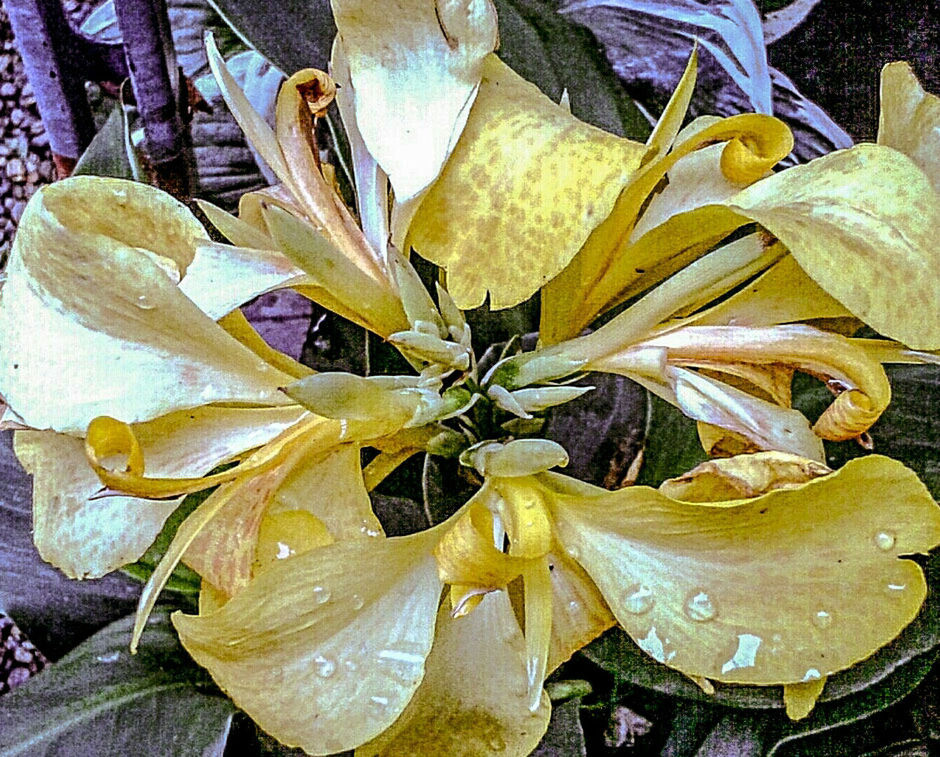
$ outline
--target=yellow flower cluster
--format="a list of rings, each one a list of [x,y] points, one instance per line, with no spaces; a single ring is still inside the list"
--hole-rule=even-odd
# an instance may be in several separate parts
[[[863,438],[891,400],[884,362],[936,362],[940,341],[940,276],[932,239],[940,220],[940,100],[924,93],[903,63],[884,69],[879,143],[859,145],[786,170],[773,169],[793,148],[789,128],[769,115],[700,118],[680,129],[695,81],[696,54],[646,145],[617,137],[580,122],[496,58],[496,17],[489,0],[467,2],[332,0],[338,30],[331,75],[306,69],[283,84],[273,129],[251,108],[210,40],[210,61],[227,103],[280,184],[242,197],[237,217],[204,202],[200,207],[230,244],[214,242],[187,208],[154,188],[113,179],[77,177],[37,192],[24,211],[0,297],[0,390],[19,458],[34,477],[35,543],[44,558],[75,578],[99,576],[139,559],[186,494],[217,487],[183,523],[143,592],[133,647],[164,583],[182,559],[204,580],[198,614],[172,618],[186,649],[265,731],[312,754],[529,754],[545,732],[551,708],[542,685],[549,672],[616,623],[650,656],[701,683],[783,684],[790,716],[806,716],[831,673],[847,668],[891,641],[916,616],[927,592],[922,569],[904,557],[940,544],[940,510],[918,478],[898,462],[872,454],[830,471],[821,441]],[[626,375],[698,421],[702,442],[718,458],[660,486],[608,491],[549,470],[568,464],[565,449],[541,438],[517,438],[513,420],[487,432],[471,421],[477,405],[520,422],[586,391],[557,381],[588,370]],[[408,377],[318,373],[267,346],[238,309],[259,294],[287,286],[384,338],[415,368]],[[386,538],[367,492],[417,452],[453,455],[481,481],[477,494],[445,522],[405,537]],[[464,311],[482,304],[509,308],[541,293],[540,345],[480,372]],[[316,147],[313,126],[335,95],[352,148],[359,222],[337,193]],[[837,396],[814,426],[790,405],[790,383],[795,371],[823,378]],[[438,264],[445,284],[428,293],[404,250]],[[600,315],[625,305],[608,323],[582,336]],[[865,323],[885,338],[850,338]],[[378,452],[363,469],[361,449]]]

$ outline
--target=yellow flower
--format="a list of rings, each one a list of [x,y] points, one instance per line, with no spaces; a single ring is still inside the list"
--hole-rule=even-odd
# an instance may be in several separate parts
[[[650,656],[698,680],[787,685],[791,714],[799,715],[807,684],[854,664],[891,640],[916,615],[927,590],[920,566],[899,556],[928,550],[940,542],[940,511],[917,478],[900,464],[878,455],[854,461],[836,473],[796,456],[768,453],[710,463],[657,490],[639,487],[610,492],[558,474],[531,472],[560,461],[537,447],[551,443],[521,440],[476,456],[477,465],[490,472],[480,492],[448,521],[426,532],[368,543],[338,543],[286,560],[257,577],[216,613],[173,617],[184,646],[234,700],[277,739],[319,755],[356,747],[360,754],[529,753],[546,727],[549,707],[541,686],[546,674],[616,620]],[[451,600],[439,608],[442,590],[449,586]]]

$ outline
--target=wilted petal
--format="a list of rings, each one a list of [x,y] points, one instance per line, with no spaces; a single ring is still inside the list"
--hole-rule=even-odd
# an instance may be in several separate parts
[[[940,280],[933,261],[936,229],[940,227],[940,200],[924,174],[909,158],[890,148],[864,144],[785,170],[757,183],[727,201],[727,206],[757,221],[781,240],[808,275],[854,314],[880,332],[919,350],[940,348]]]
[[[311,754],[325,755],[356,747],[382,733],[399,717],[424,677],[425,661],[431,649],[442,586],[430,550],[438,534],[426,532],[414,536],[370,542],[340,542],[296,556],[263,572],[219,610],[209,616],[172,616],[184,646],[200,665],[207,668],[221,688],[265,730],[287,746],[300,746]]]
[[[594,229],[609,214],[621,189],[638,165],[644,146],[606,133],[579,121],[511,70],[495,56],[487,57],[480,92],[462,137],[442,175],[424,198],[408,233],[408,240],[418,253],[447,270],[447,288],[458,306],[466,310],[482,304],[489,291],[492,308],[505,308],[524,301],[566,266]]]
[[[23,466],[34,475],[33,501],[34,541],[43,558],[74,578],[97,577],[135,560],[148,548],[180,500],[157,501],[118,496],[89,500],[102,486],[88,462],[81,439],[51,432],[26,432],[15,434],[15,451]],[[200,476],[224,461],[267,441],[298,420],[302,412],[298,408],[266,409],[205,408],[179,412],[136,426],[138,440],[149,471],[165,476]]]
[[[501,591],[486,595],[474,611],[465,617],[451,618],[446,604],[439,612],[436,635],[423,682],[411,702],[393,726],[378,738],[356,750],[357,757],[412,755],[416,757],[446,754],[461,757],[495,754],[523,757],[531,753],[546,730],[551,709],[544,691],[534,712],[528,706],[523,637],[506,593]]]
[[[169,196],[149,187],[112,179],[79,176],[41,189],[30,201],[20,223],[0,301],[0,393],[17,414],[35,428],[81,433],[93,417],[108,413],[128,422],[146,420],[178,409],[216,402],[283,403],[276,389],[288,378],[230,337],[181,292],[171,272],[184,273],[198,241],[191,216]]]
[[[374,3],[370,0],[331,0],[338,36],[346,55],[355,92],[356,121],[366,146],[388,175],[399,201],[407,201],[434,181],[461,134],[480,82],[484,57],[497,46],[496,12],[490,0],[401,0],[393,4]]]
[[[689,675],[730,682],[761,684],[795,683],[846,668],[888,643],[914,618],[927,592],[921,567],[899,555],[928,551],[940,541],[940,509],[915,475],[894,460],[875,456],[853,460],[839,471],[795,489],[774,491],[759,498],[704,505],[679,502],[640,486],[611,493],[549,473],[540,478],[550,490],[560,540],[581,552],[578,558],[606,598],[619,622],[637,643],[654,658]]]
[[[907,155],[928,177],[935,191],[940,192],[940,98],[923,90],[907,62],[896,62],[886,65],[882,71],[881,84],[881,105],[878,135],[878,143],[895,149]]]

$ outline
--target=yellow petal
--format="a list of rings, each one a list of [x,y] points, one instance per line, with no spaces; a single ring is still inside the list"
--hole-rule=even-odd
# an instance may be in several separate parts
[[[522,757],[531,753],[547,729],[550,707],[547,695],[541,693],[536,711],[532,712],[528,706],[522,635],[505,591],[484,596],[477,610],[465,617],[450,618],[444,606],[438,615],[436,636],[423,683],[398,721],[378,738],[356,750],[356,757],[407,755],[415,757],[430,757],[443,754],[466,757],[494,754]]]
[[[560,540],[580,551],[579,561],[601,590],[621,625],[652,657],[687,674],[728,682],[763,684],[795,683],[849,667],[892,640],[915,617],[927,592],[923,572],[917,564],[897,556],[927,551],[940,542],[940,509],[911,471],[885,457],[872,456],[851,461],[839,471],[795,489],[774,491],[754,499],[704,505],[676,502],[653,490],[637,487],[609,493],[550,473],[540,477],[551,489]]]
[[[461,140],[441,176],[425,197],[409,230],[408,241],[420,255],[447,269],[447,289],[460,309],[478,307],[490,292],[490,306],[498,310],[524,301],[566,266],[594,229],[608,215],[622,187],[638,165],[644,147],[582,123],[512,71],[493,55],[485,61],[483,83]]]
[[[882,70],[880,95],[881,101],[878,136],[878,143],[895,149],[907,155],[928,177],[935,191],[940,192],[940,112],[940,99],[935,95],[926,93],[917,80],[909,64],[904,61],[887,64]]]
[[[287,287],[314,283],[313,279],[295,266],[282,254],[276,251],[238,247],[211,242],[199,244],[194,259],[180,283],[180,290],[192,300],[213,320],[218,320],[239,306],[264,293]]]
[[[538,709],[544,695],[542,688],[546,676],[549,650],[551,638],[551,624],[553,615],[552,586],[549,562],[543,558],[528,561],[523,572],[525,632],[525,657],[529,708],[534,711]]]
[[[773,490],[799,486],[814,478],[831,473],[830,469],[815,461],[780,452],[765,452],[707,461],[679,477],[666,480],[658,489],[669,498],[689,502],[718,502],[755,497]]]
[[[569,552],[561,549],[548,553],[549,564],[553,567],[551,571],[552,593],[552,613],[551,636],[547,667],[550,673],[577,651],[616,623],[602,596],[595,585],[574,558],[579,555],[575,548]]]
[[[568,267],[546,287],[542,294],[543,324],[551,326],[551,342],[576,335],[598,315],[630,295],[642,291],[702,254],[744,222],[726,208],[695,203],[695,195],[680,191],[676,197],[677,206],[698,205],[693,211],[669,214],[666,222],[634,241],[633,232],[651,194],[666,175],[685,157],[716,142],[724,143],[717,168],[723,177],[705,185],[705,196],[723,196],[726,180],[741,186],[756,181],[792,150],[793,136],[782,121],[759,114],[742,114],[728,118],[707,122],[702,129],[687,129],[671,152],[642,166],[620,194],[611,213],[596,230]],[[692,172],[697,173],[698,161],[693,161]]]
[[[261,520],[261,524],[258,528],[258,541],[255,547],[255,557],[251,572],[256,575],[269,568],[280,560],[288,560],[318,547],[323,547],[336,541],[322,520],[304,510],[284,510],[274,513],[269,509]],[[209,615],[200,605],[199,615]]]
[[[299,746],[311,754],[326,755],[358,746],[382,733],[398,718],[424,677],[424,664],[431,647],[441,590],[430,548],[439,535],[432,531],[412,536],[371,542],[338,542],[279,563],[263,573],[216,612],[207,616],[188,616],[177,613],[172,618],[185,648],[260,727],[288,746]]]
[[[480,82],[483,58],[497,46],[496,12],[490,0],[402,0],[392,5],[375,4],[369,0],[331,0],[340,40],[347,58],[355,96],[356,121],[366,146],[388,175],[400,203],[409,199],[433,182],[461,134]]]
[[[666,153],[672,145],[686,116],[691,98],[694,91],[697,77],[698,54],[696,43],[683,74],[663,112],[656,124],[646,143],[647,153],[644,157],[644,162],[648,162],[652,159],[657,158]]]
[[[180,500],[156,501],[124,496],[90,499],[102,486],[86,458],[82,440],[52,432],[23,432],[15,434],[15,450],[22,464],[34,477],[33,502],[34,540],[43,558],[73,578],[98,577],[139,558],[152,542]],[[201,476],[222,462],[266,442],[300,419],[301,413],[297,408],[261,409],[207,407],[172,414],[134,427],[134,434],[150,473],[160,476]]]
[[[689,319],[699,325],[722,325],[763,326],[822,318],[843,318],[851,315],[844,305],[830,295],[806,274],[793,257],[788,255],[747,286],[722,302]]]
[[[228,335],[183,294],[167,270],[175,265],[183,273],[195,246],[194,220],[169,196],[143,185],[95,177],[76,177],[41,189],[30,201],[20,223],[0,301],[0,393],[15,412],[31,427],[81,433],[92,418],[106,413],[130,422],[145,420],[179,409],[219,402],[282,404],[277,388],[287,378]],[[138,228],[150,238],[138,237]]]
[[[903,154],[882,146],[862,144],[777,173],[726,201],[729,207],[757,221],[781,240],[808,275],[854,314],[881,333],[919,350],[940,348],[940,280],[934,264],[934,235],[940,224],[940,199],[921,170]]]
[[[805,682],[784,684],[784,700],[788,717],[792,720],[799,720],[808,716],[814,707],[818,698],[821,694],[828,677],[820,675],[818,671],[808,672]]]

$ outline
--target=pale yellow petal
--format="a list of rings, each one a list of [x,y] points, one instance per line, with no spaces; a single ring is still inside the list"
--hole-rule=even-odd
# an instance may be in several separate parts
[[[923,173],[910,159],[893,149],[876,145],[862,144],[777,173],[727,200],[727,206],[757,221],[781,240],[808,275],[859,318],[883,334],[916,349],[940,348],[940,280],[934,258],[936,228],[940,228],[940,198]]]
[[[356,120],[365,145],[388,175],[399,201],[407,201],[434,181],[458,140],[480,83],[483,58],[497,46],[496,12],[491,0],[398,0],[393,3],[376,3],[371,0],[331,0],[339,38],[347,57],[355,96]]]
[[[263,729],[287,746],[300,746],[311,754],[328,755],[361,745],[386,730],[403,711],[424,677],[425,661],[431,649],[442,586],[429,551],[438,534],[427,532],[413,536],[372,542],[340,542],[296,556],[265,571],[215,613],[207,616],[172,616],[184,646],[226,692]]]
[[[315,283],[312,278],[296,267],[282,254],[276,251],[238,247],[212,242],[206,242],[198,245],[194,259],[180,283],[180,290],[192,300],[213,320],[218,320],[239,306],[264,293],[287,287]]]
[[[276,389],[289,379],[229,336],[184,295],[167,271],[168,260],[184,271],[188,261],[182,238],[161,208],[171,202],[156,190],[137,198],[133,183],[93,177],[77,177],[42,188],[30,201],[20,223],[0,300],[0,393],[15,412],[32,427],[80,433],[96,415],[115,415],[128,422],[146,420],[178,409],[218,402],[281,404],[285,400]],[[143,229],[166,222],[166,234],[152,230],[151,250],[140,247],[149,241],[123,229],[139,227]],[[161,253],[174,244],[179,246],[175,262]],[[92,219],[108,217],[96,227]]]
[[[446,605],[441,608],[437,621],[437,631],[423,683],[402,715],[387,732],[356,750],[356,757],[391,756],[428,757],[444,754],[460,757],[476,757],[493,754],[522,757],[531,753],[546,730],[551,709],[546,695],[542,692],[534,712],[529,710],[522,634],[505,591],[485,595],[473,613],[463,617],[451,618]]]
[[[940,192],[940,98],[924,91],[907,62],[896,62],[887,64],[882,70],[880,96],[881,102],[877,142],[906,154],[928,177],[935,191]]]
[[[15,452],[26,469],[34,476],[33,502],[34,540],[42,557],[73,578],[98,577],[139,558],[154,539],[180,500],[156,501],[124,496],[90,499],[102,486],[86,458],[82,440],[53,432],[24,432],[15,434]],[[134,427],[148,470],[159,476],[200,476],[232,457],[267,441],[297,421],[302,413],[296,408],[272,409],[245,409],[209,407],[175,413]]]
[[[420,255],[447,269],[447,288],[458,306],[466,310],[482,304],[489,291],[491,308],[507,308],[528,298],[566,266],[594,229],[610,212],[622,188],[638,165],[644,146],[611,135],[581,122],[512,71],[493,55],[485,61],[483,82],[464,134],[441,176],[425,197],[408,233],[408,241]]]
[[[551,578],[553,594],[551,640],[548,658],[548,670],[553,671],[573,654],[616,623],[602,596],[594,584],[574,558],[579,555],[576,549],[568,551],[559,548],[547,556],[552,567]]]
[[[676,502],[653,490],[639,487],[610,492],[546,473],[540,478],[557,494],[552,498],[560,540],[579,551],[579,560],[604,595],[621,625],[648,655],[687,674],[727,682],[762,684],[796,683],[844,669],[891,641],[916,615],[926,595],[925,575],[916,563],[898,556],[928,551],[940,541],[940,510],[916,475],[888,457],[872,456],[850,461],[842,470],[795,489],[778,490],[754,499],[704,505]]]

